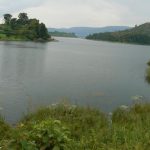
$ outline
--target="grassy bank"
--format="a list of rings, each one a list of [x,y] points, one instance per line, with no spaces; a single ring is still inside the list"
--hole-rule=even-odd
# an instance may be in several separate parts
[[[64,105],[59,104],[59,105],[49,107],[38,110],[36,113],[30,114],[23,119],[20,123],[13,128],[6,125],[1,118],[0,125],[0,144],[1,149],[5,149],[20,150],[20,149],[27,150],[91,150],[121,150],[133,150],[131,149],[140,150],[145,150],[149,149],[150,143],[150,104],[136,104],[130,108],[122,107],[124,108],[119,108],[109,115],[101,112],[95,109]]]
[[[14,35],[9,36],[9,37],[4,34],[0,34],[0,41],[30,41],[28,39],[22,36],[18,36]]]

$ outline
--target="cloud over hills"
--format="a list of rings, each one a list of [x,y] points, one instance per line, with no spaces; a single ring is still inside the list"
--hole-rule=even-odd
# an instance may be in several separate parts
[[[150,17],[149,11],[150,1],[148,0],[142,0],[144,1],[138,0],[41,0],[12,0],[0,0],[0,14],[1,18],[4,13],[11,13],[15,15],[20,12],[27,12],[30,16],[34,18],[35,17],[46,23],[48,27],[60,27],[81,26],[95,26],[118,25],[132,25],[148,21]]]

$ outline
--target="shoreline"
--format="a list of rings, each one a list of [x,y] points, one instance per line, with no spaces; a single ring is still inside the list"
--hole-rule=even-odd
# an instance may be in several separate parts
[[[150,44],[143,44],[131,42],[124,42],[114,41],[104,40],[96,39],[92,39],[84,38],[87,40],[92,41],[103,42],[114,43],[121,44],[132,45],[145,46],[150,46]]]
[[[31,40],[20,39],[16,39],[12,40],[13,39],[6,39],[8,40],[4,39],[0,39],[0,42],[51,42],[56,41],[58,40],[51,38],[53,39],[43,40],[44,39]]]
[[[82,107],[74,105],[70,105],[65,103],[65,104],[50,105],[49,107],[45,107],[38,110],[25,116],[17,125],[13,127],[9,125],[0,117],[0,146],[2,150],[9,149],[11,146],[12,150],[19,149],[34,149],[32,150],[41,149],[45,150],[47,149],[51,149],[51,147],[64,150],[67,149],[81,150],[86,149],[93,149],[98,150],[99,148],[104,149],[130,149],[136,149],[138,146],[138,149],[147,149],[149,145],[149,140],[150,134],[149,130],[150,118],[150,103],[142,103],[134,104],[132,107],[122,106],[111,113],[107,114],[95,109],[88,107]]]

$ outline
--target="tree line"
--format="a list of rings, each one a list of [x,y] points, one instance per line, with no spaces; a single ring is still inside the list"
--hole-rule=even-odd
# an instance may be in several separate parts
[[[138,26],[137,25],[133,28],[127,30],[114,32],[98,33],[93,34],[86,37],[88,39],[96,40],[109,41],[116,42],[133,43],[142,44],[146,44],[150,45],[150,23],[146,23]]]
[[[14,17],[10,14],[5,14],[3,15],[4,19],[4,24],[0,25],[0,30],[4,32],[8,38],[9,37],[13,35],[13,36],[17,36],[17,37],[26,39],[31,40],[39,40],[37,39],[47,40],[51,37],[50,36],[46,27],[44,23],[40,23],[40,21],[34,18],[35,19],[30,19],[27,14],[28,13],[20,13],[18,16],[18,18],[12,18]]]

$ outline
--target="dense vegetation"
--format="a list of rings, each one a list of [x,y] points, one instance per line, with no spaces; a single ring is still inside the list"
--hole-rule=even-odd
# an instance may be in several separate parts
[[[58,104],[58,105],[48,107],[42,109],[35,113],[31,114],[27,116],[14,128],[7,126],[1,118],[0,123],[0,148],[3,150],[9,149],[14,150],[72,150],[122,150],[133,150],[131,149],[140,150],[145,150],[149,149],[150,145],[149,138],[150,140],[150,104],[136,104],[130,107],[121,107],[112,113],[112,115],[107,115],[97,110],[89,108],[84,108],[82,107]]]
[[[149,60],[147,64],[148,66],[148,67],[146,71],[146,80],[149,84],[150,82],[150,62]]]
[[[74,34],[76,33],[71,33],[63,32],[53,31],[55,32],[50,32],[48,33],[52,36],[65,37],[71,37],[75,38],[78,37]]]
[[[50,34],[49,36],[48,31],[44,23],[40,23],[39,20],[35,19],[30,19],[26,13],[20,13],[18,16],[18,18],[12,18],[12,15],[10,14],[4,14],[4,24],[0,24],[0,40],[21,40],[42,41],[46,41],[50,39]]]
[[[90,35],[86,37],[87,39],[100,40],[106,41],[119,42],[131,43],[144,44],[150,44],[150,23],[146,23],[139,26],[136,26],[133,28],[127,30],[115,32],[98,33],[96,33],[92,35]]]
[[[105,27],[79,27],[63,28],[48,28],[49,32],[53,32],[55,31],[69,33],[76,33],[74,34],[78,37],[80,37],[84,38],[90,34],[97,33],[111,32],[120,31],[127,29],[129,29],[129,27],[127,26],[107,26]]]

